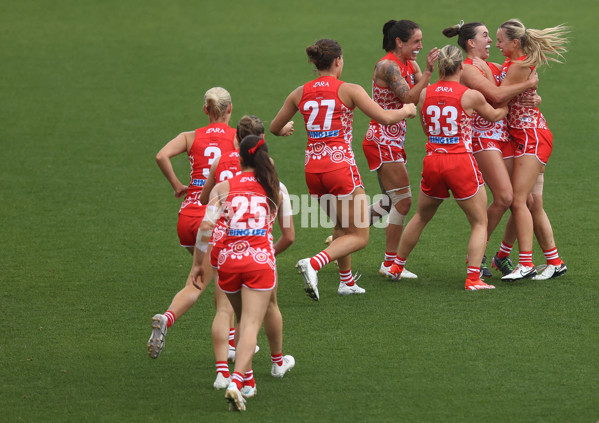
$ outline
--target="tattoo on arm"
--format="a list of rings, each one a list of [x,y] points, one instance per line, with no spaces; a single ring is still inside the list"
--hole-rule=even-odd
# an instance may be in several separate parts
[[[397,97],[404,101],[410,90],[410,88],[408,84],[403,77],[400,70],[395,63],[389,62],[380,68],[380,78],[384,80],[392,91],[396,94]]]

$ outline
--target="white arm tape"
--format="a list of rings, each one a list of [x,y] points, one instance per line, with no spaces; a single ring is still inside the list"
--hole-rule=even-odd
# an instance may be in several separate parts
[[[285,186],[281,183],[281,192],[280,190],[282,200],[281,201],[281,216],[290,216],[293,214],[292,207],[289,195],[287,190]]]
[[[205,214],[204,219],[214,224],[217,222],[220,217],[222,213],[222,209],[213,205],[208,205]]]
[[[205,253],[207,250],[209,243],[209,241],[202,241],[202,238],[207,237],[208,239],[212,236],[212,231],[210,230],[201,230],[197,232],[196,243],[196,248],[201,251]]]

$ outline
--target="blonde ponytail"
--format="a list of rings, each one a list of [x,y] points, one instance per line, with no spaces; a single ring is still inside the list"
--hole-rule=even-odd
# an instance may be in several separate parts
[[[528,29],[517,19],[511,19],[500,26],[505,32],[506,37],[510,40],[518,40],[527,57],[522,63],[527,66],[547,65],[551,62],[561,63],[565,59],[563,54],[567,52],[566,44],[570,41],[565,37],[569,32],[569,28],[562,24],[553,27],[540,30],[534,29]]]

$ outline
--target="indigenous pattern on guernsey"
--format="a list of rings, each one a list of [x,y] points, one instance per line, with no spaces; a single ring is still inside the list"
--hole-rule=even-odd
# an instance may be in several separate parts
[[[472,138],[482,138],[494,140],[501,142],[509,142],[509,135],[507,129],[507,119],[504,118],[496,122],[491,122],[483,118],[475,112],[472,113]],[[497,86],[499,86],[501,82],[501,70],[491,62],[486,62],[493,74]],[[465,58],[464,64],[474,65],[471,58]]]
[[[365,138],[366,141],[371,141],[383,145],[393,145],[404,149],[405,138],[407,128],[406,119],[399,122],[391,125],[383,125],[376,122],[370,123]],[[402,101],[388,88],[377,87],[373,82],[372,94],[373,100],[386,110],[397,110],[404,106]]]
[[[525,129],[529,128],[540,129],[548,129],[547,123],[545,118],[538,108],[533,108],[525,107],[520,101],[527,96],[535,95],[537,91],[533,89],[524,92],[513,98],[509,104],[509,112],[507,118],[507,123],[509,128]],[[513,61],[507,57],[502,67],[501,79],[502,81],[507,73],[510,66],[516,61],[522,61],[526,59],[525,55]],[[534,70],[534,66],[530,66],[531,70]]]
[[[302,96],[299,107],[305,122],[308,139],[305,154],[305,171],[309,173],[320,173],[335,170],[356,164],[352,146],[353,109],[346,106],[338,96],[339,87],[344,83],[333,76],[324,76],[304,84]]]
[[[222,247],[224,239],[226,232],[225,220],[222,215],[221,217],[216,223],[213,229],[211,241],[215,246],[220,246]]]
[[[379,123],[372,119],[365,137],[365,141],[371,141],[383,145],[392,145],[403,149],[405,141],[406,131],[407,128],[406,119],[391,125],[384,125]],[[404,104],[389,87],[379,87],[373,79],[372,86],[372,99],[385,110],[398,110],[402,108]],[[404,64],[394,54],[390,52],[378,61],[390,60],[396,63],[399,67],[402,76],[406,81],[410,89],[415,85],[415,70],[411,61]]]
[[[243,172],[229,180],[230,190],[226,200],[226,223],[224,235],[220,238],[219,245],[223,245],[218,257],[218,268],[222,266],[229,272],[253,271],[263,269],[267,266],[274,270],[275,266],[274,250],[272,242],[272,225],[277,213],[277,208],[266,195],[265,191],[255,178],[253,172]]]
[[[246,261],[249,259],[253,259],[257,264],[268,264],[269,268],[275,269],[275,263],[271,248],[253,248],[248,241],[242,240],[238,240],[229,245],[227,249],[221,251],[218,258],[218,265],[220,266],[224,264],[228,259]]]
[[[340,117],[342,126],[343,137],[341,142],[339,139],[340,132],[339,130],[324,132],[308,131],[309,140],[307,146],[305,156],[305,164],[307,167],[311,160],[320,160],[327,159],[335,164],[339,164],[343,163],[351,165],[356,165],[355,158],[352,148],[352,133],[353,111],[342,104]],[[326,140],[330,137],[336,137],[335,141]],[[323,141],[318,141],[319,137]]]
[[[325,142],[314,142],[308,143],[305,156],[305,165],[307,166],[310,161],[327,159],[331,162],[335,164],[345,163],[351,165],[356,165],[355,158],[353,151],[351,148],[351,135],[350,140],[347,144],[347,146],[337,145],[332,146]]]

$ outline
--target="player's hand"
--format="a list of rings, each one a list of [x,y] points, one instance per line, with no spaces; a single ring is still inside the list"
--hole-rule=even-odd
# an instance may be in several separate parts
[[[538,94],[528,91],[524,95],[519,97],[518,102],[525,107],[530,108],[534,108],[538,107],[541,103],[542,99]]]
[[[473,59],[473,65],[479,69],[484,73],[484,76],[488,79],[492,78],[493,76],[492,72],[487,63],[487,62],[477,57]]]
[[[414,118],[417,114],[417,107],[412,103],[408,103],[403,106],[403,111],[404,109],[407,113],[407,118]]]
[[[194,265],[191,270],[190,274],[192,279],[193,284],[197,289],[202,290],[202,286],[204,285],[204,270],[202,266],[198,266]]]
[[[530,74],[528,78],[532,85],[531,87],[532,89],[536,89],[538,86],[539,79],[538,76],[536,69],[533,69]]]
[[[434,70],[434,65],[438,57],[439,51],[440,50],[436,47],[432,48],[427,55],[426,61],[427,61],[426,71],[427,70],[432,73]]]
[[[177,198],[181,198],[185,196],[186,195],[188,190],[188,186],[182,185],[181,186],[181,187],[176,190],[175,189],[174,196]]]
[[[281,131],[281,135],[284,136],[289,136],[293,134],[294,130],[294,121],[289,121],[283,128]]]

